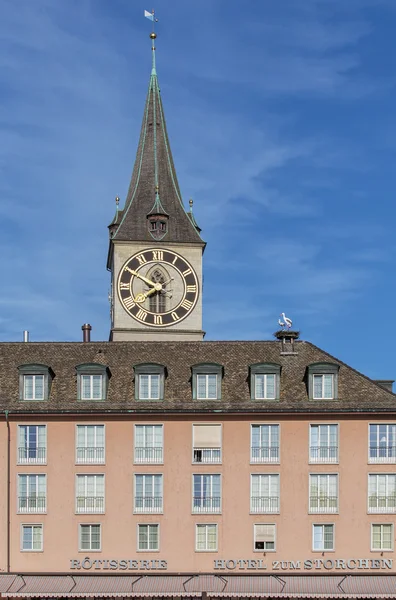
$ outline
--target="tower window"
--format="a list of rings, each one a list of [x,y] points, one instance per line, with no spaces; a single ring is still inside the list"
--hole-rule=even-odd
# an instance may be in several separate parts
[[[168,217],[164,215],[150,215],[148,218],[148,227],[149,231],[153,238],[157,239],[161,239],[165,235],[167,231],[167,225]]]
[[[165,294],[161,291],[152,295],[149,297],[150,302],[149,311],[156,313],[161,313],[166,312],[166,298]],[[154,283],[158,283],[165,284],[165,277],[163,273],[159,269],[155,269],[151,274],[151,279]]]

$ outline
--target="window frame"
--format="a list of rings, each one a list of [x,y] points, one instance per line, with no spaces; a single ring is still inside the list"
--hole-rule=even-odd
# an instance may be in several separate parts
[[[75,465],[106,465],[106,427],[105,423],[76,423],[75,428]],[[99,459],[91,461],[83,460],[79,460],[78,455],[78,448],[81,446],[78,446],[78,428],[81,427],[87,428],[89,426],[97,428],[98,427],[103,427],[103,460],[99,460]],[[101,447],[95,445],[93,448],[96,450]],[[84,449],[90,448],[88,445]],[[95,439],[97,435],[95,431]]]
[[[161,364],[157,363],[140,363],[133,366],[134,374],[135,400],[143,402],[159,402],[164,400],[165,390],[165,379],[167,375],[167,370],[165,366]],[[140,375],[159,375],[159,398],[140,398]]]
[[[110,372],[107,366],[97,363],[83,363],[76,366],[77,378],[77,400],[83,402],[93,402],[93,403],[106,401],[107,397],[110,374]],[[83,376],[92,376],[95,375],[102,375],[101,384],[101,398],[83,398]]]
[[[133,475],[133,513],[138,515],[143,514],[156,514],[156,515],[164,513],[164,477],[163,473],[156,473],[135,472]],[[152,498],[161,498],[161,507],[158,509],[155,508],[151,510],[145,507],[141,509],[136,507],[137,491],[137,477],[148,477],[146,476],[154,477],[159,476],[161,483],[161,496],[157,496],[153,495]],[[140,498],[145,498],[148,497],[144,495]],[[155,490],[155,486],[153,483],[153,491]]]
[[[375,422],[368,423],[368,464],[378,464],[382,465],[391,464],[396,464],[396,452],[394,457],[385,457],[382,461],[380,456],[372,457],[370,455],[371,447],[370,443],[371,433],[371,427],[379,427],[383,425],[388,426],[396,426],[396,422],[395,421],[391,422],[379,422],[375,423]],[[380,450],[380,446],[376,446],[377,452],[377,456]],[[391,446],[386,446],[383,448],[387,449]],[[378,438],[379,431],[377,436]],[[387,432],[387,436],[389,435]]]
[[[281,484],[281,476],[279,472],[269,472],[265,473],[259,472],[250,473],[250,485],[249,508],[249,514],[280,514],[280,500]],[[254,497],[252,493],[253,491],[253,477],[269,477],[269,482],[273,479],[278,482],[277,496],[273,496],[269,495],[268,498],[277,498],[277,509],[263,510],[254,510],[252,500]],[[269,487],[270,487],[271,483],[270,482]],[[263,496],[259,496],[260,498]]]
[[[223,423],[203,422],[196,423],[192,423],[192,465],[201,465],[206,466],[204,465],[212,464],[221,465],[222,463],[223,454],[222,450],[223,446]],[[201,426],[209,426],[207,427],[213,426],[220,427],[220,455],[219,460],[201,461],[195,461],[195,427]],[[208,450],[218,450],[217,446],[212,448],[208,448]],[[196,448],[199,449],[199,447]]]
[[[394,550],[394,523],[382,523],[372,522],[370,525],[370,548],[371,552],[393,552]],[[386,526],[390,526],[391,528],[391,547],[389,548],[384,548],[381,544],[381,548],[374,548],[373,543],[373,529],[376,525],[381,527]],[[382,534],[381,532],[381,536],[382,538]]]
[[[81,473],[75,473],[75,514],[79,515],[105,514],[106,510],[106,477],[105,473],[96,473],[85,472]],[[103,477],[103,508],[100,510],[82,510],[78,508],[78,483],[79,477]],[[82,498],[90,498],[88,497],[97,498],[101,498],[101,496],[96,495],[94,496],[82,496]]]
[[[331,522],[326,522],[324,523],[312,523],[312,552],[318,552],[322,553],[327,552],[335,552],[335,523]],[[332,548],[328,549],[324,548],[324,544],[325,538],[324,533],[324,529],[327,525],[332,527]],[[315,546],[315,527],[319,527],[323,528],[323,547],[319,549],[315,549],[314,544]]]
[[[308,376],[308,396],[310,400],[315,401],[327,401],[338,400],[338,389],[339,371],[340,367],[338,364],[327,362],[319,362],[310,364],[307,368]],[[332,394],[332,398],[320,397],[314,397],[314,375],[333,375],[332,387],[333,386]]]
[[[52,381],[54,374],[51,368],[45,364],[33,363],[18,365],[19,379],[19,401],[26,402],[44,402],[49,400]],[[36,375],[44,376],[43,385],[43,398],[37,399],[33,399],[25,398],[25,376],[38,376]]]
[[[47,473],[25,473],[17,472],[17,514],[47,514],[48,507],[47,502],[48,501],[47,494],[48,490],[47,481]],[[20,499],[25,497],[21,495],[20,491],[20,487],[21,477],[26,477],[28,482],[32,476],[37,478],[36,491],[35,497],[30,494],[29,493],[26,495],[26,499],[33,498],[44,498],[44,508],[40,509],[30,510],[27,505],[26,510],[21,510],[20,505]],[[45,484],[45,495],[40,497],[39,493],[39,487],[38,485],[39,477],[43,477]]]
[[[86,522],[88,523],[78,523],[78,552],[102,552],[102,523],[92,523]],[[88,548],[82,548],[82,527],[91,527],[93,526],[99,526],[99,539],[100,543],[99,545],[99,549],[93,549],[92,547]],[[92,534],[90,534],[90,540],[92,543]]]
[[[160,464],[158,465],[164,464],[164,450],[165,446],[164,441],[164,423],[148,423],[141,422],[137,423],[134,423],[133,432],[133,445],[134,465]],[[162,433],[161,459],[155,460],[145,459],[147,460],[138,460],[136,456],[136,448],[137,450],[136,441],[137,438],[136,433],[136,427],[161,427]],[[151,446],[144,446],[145,449]],[[154,445],[153,448],[157,448]]]
[[[195,552],[202,553],[214,553],[218,552],[218,533],[219,529],[218,527],[218,523],[213,523],[209,522],[207,523],[195,523]],[[198,527],[205,527],[205,529],[209,527],[214,527],[216,532],[216,546],[213,550],[206,547],[205,549],[198,549]],[[208,535],[206,531],[205,538],[206,543],[208,539]],[[207,542],[206,545],[207,547]]]
[[[253,552],[263,553],[270,552],[276,552],[277,550],[277,524],[275,523],[253,523]],[[255,545],[256,543],[256,527],[259,526],[269,526],[274,527],[274,548],[272,549],[265,548],[263,549],[256,549]]]
[[[250,365],[249,366],[249,370],[250,396],[251,400],[258,401],[278,401],[280,398],[280,383],[281,365],[274,363],[255,363]],[[269,397],[259,398],[256,397],[256,375],[275,375],[275,396],[270,398]]]
[[[20,526],[20,551],[23,552],[43,552],[44,550],[44,524],[42,523],[21,523]],[[24,529],[25,527],[29,527],[33,528],[36,527],[40,527],[41,531],[41,548],[39,549],[33,549],[35,548],[28,549],[23,547],[23,535]],[[33,533],[32,535],[32,542],[33,540]]]
[[[160,523],[154,522],[148,522],[146,523],[137,523],[136,526],[136,551],[145,553],[150,552],[160,552]],[[150,548],[144,549],[140,548],[139,545],[140,538],[139,537],[139,528],[143,526],[146,527],[157,527],[157,543],[158,547],[155,549]],[[149,529],[148,531],[148,541],[149,539]]]
[[[259,423],[250,423],[250,464],[252,465],[257,464],[261,465],[266,464],[280,464],[280,453],[281,443],[280,439],[281,435],[281,428],[280,423],[269,423],[261,422]],[[253,453],[252,454],[253,446],[253,431],[254,427],[264,427],[262,426],[274,427],[278,427],[278,437],[277,458],[272,460],[270,456],[268,460],[254,460]],[[276,448],[276,446],[269,445],[267,450],[271,450],[272,448]],[[264,448],[261,445],[260,448]]]
[[[47,465],[47,452],[48,448],[47,439],[47,424],[43,423],[18,423],[17,426],[17,465]],[[20,443],[20,431],[22,427],[37,427],[37,444],[35,449],[37,452],[40,448],[38,444],[38,438],[39,440],[38,431],[38,427],[44,427],[45,435],[44,457],[41,461],[39,458],[35,459],[28,458],[24,459],[20,459],[20,451],[23,448],[19,445]],[[28,447],[24,447],[23,450],[28,451],[31,449]]]
[[[339,464],[340,446],[340,423],[320,422],[310,422],[309,425],[309,437],[308,456],[308,460],[309,464],[320,464]],[[329,427],[332,426],[336,426],[337,430],[337,434],[336,459],[320,459],[316,460],[312,458],[311,450],[314,446],[312,444],[312,427]],[[319,449],[327,446],[322,446],[318,445],[317,448]],[[328,438],[330,437],[329,434],[331,432],[328,432]],[[329,450],[332,446],[328,446]],[[321,437],[318,435],[318,439]]]
[[[308,474],[308,512],[308,514],[318,515],[316,514],[339,514],[339,508],[340,496],[339,489],[340,491],[339,480],[339,472],[312,472]],[[319,507],[315,510],[311,508],[311,496],[312,498],[311,489],[311,485],[312,477],[326,477],[328,478],[332,476],[336,477],[336,490],[337,494],[336,497],[337,501],[337,505],[334,510],[324,509]],[[318,494],[318,499],[320,498],[320,494]],[[328,499],[332,496],[326,496]],[[319,491],[319,485],[318,488]]]
[[[374,473],[368,473],[367,486],[367,514],[396,514],[396,472],[376,472]],[[391,507],[386,507],[381,509],[381,507],[370,507],[370,477],[376,477],[377,479],[376,489],[378,490],[378,477],[385,477],[386,484],[385,482],[386,488],[388,485],[387,478],[391,476],[395,478],[394,484],[395,490],[394,500],[395,506]],[[392,498],[392,496],[387,496],[387,495],[383,498]],[[375,498],[379,498],[378,494]],[[378,505],[378,499],[377,502]]]
[[[191,510],[191,514],[198,515],[222,514],[222,474],[217,472],[211,473],[203,472],[205,473],[192,473],[192,492],[191,497],[192,503]],[[216,476],[219,477],[219,508],[217,509],[212,506],[210,510],[205,510],[204,507],[194,507],[194,478],[208,476],[212,478]],[[211,484],[211,489],[213,489],[213,480]],[[215,498],[215,496],[210,496],[211,498]]]
[[[192,376],[192,394],[193,400],[208,402],[213,401],[215,402],[221,400],[222,396],[222,380],[224,376],[224,369],[223,365],[216,363],[199,363],[191,366]],[[202,398],[198,396],[198,375],[216,375],[216,398]]]

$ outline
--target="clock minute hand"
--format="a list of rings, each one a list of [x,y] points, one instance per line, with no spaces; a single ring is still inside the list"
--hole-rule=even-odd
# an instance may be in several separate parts
[[[142,280],[150,286],[156,289],[156,283],[150,280],[142,275],[138,272],[133,270],[130,270],[131,273]]]

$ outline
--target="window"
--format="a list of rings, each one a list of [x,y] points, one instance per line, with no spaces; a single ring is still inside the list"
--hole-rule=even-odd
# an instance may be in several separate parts
[[[46,474],[18,474],[18,513],[42,513],[46,512]]]
[[[163,425],[135,425],[135,438],[134,459],[135,463],[163,463]]]
[[[43,551],[43,528],[42,524],[23,524],[21,527],[21,551]]]
[[[223,367],[221,365],[213,363],[208,363],[206,364],[200,364],[192,366],[192,374],[193,398],[200,400],[214,400],[221,399],[221,383],[223,371]]]
[[[196,524],[196,551],[217,551],[217,524]]]
[[[333,424],[329,425],[323,424],[314,425],[310,425],[310,450],[309,459],[311,463],[334,463],[338,462],[338,424]]]
[[[338,396],[338,374],[339,366],[331,363],[316,363],[308,366],[308,386],[309,398],[314,399],[336,399]]]
[[[163,476],[160,474],[135,474],[135,492],[134,513],[163,513]]]
[[[276,524],[254,524],[254,551],[274,551],[275,549]]]
[[[79,551],[101,551],[101,524],[79,524]]]
[[[95,474],[93,475],[76,475],[76,513],[82,514],[85,513],[104,513],[105,506],[104,487],[104,474]]]
[[[81,464],[104,464],[105,460],[105,430],[104,425],[77,425],[76,434],[76,463]]]
[[[46,425],[18,425],[18,464],[46,464]]]
[[[371,551],[393,551],[393,524],[371,524]]]
[[[250,365],[250,381],[251,399],[256,400],[274,400],[279,398],[280,384],[280,365],[272,363],[259,363]]]
[[[278,513],[280,509],[280,503],[279,492],[280,488],[279,483],[279,474],[253,474],[251,477],[251,500],[250,511],[253,513]]]
[[[279,463],[279,425],[261,424],[263,425],[251,425],[251,455],[250,459],[252,463]]]
[[[193,477],[193,513],[221,513],[221,476],[218,474],[195,474]]]
[[[19,394],[20,400],[27,401],[43,401],[48,400],[50,390],[50,386],[54,374],[48,366],[41,364],[26,364],[18,367],[19,373]]]
[[[106,400],[109,375],[109,372],[106,366],[95,363],[80,364],[76,367],[77,373],[78,396],[78,400],[91,401],[101,401]]]
[[[396,474],[369,474],[369,492],[368,511],[371,513],[396,513]]]
[[[135,365],[134,369],[135,373],[135,396],[136,400],[145,400],[154,401],[163,400],[164,396],[164,381],[166,373],[165,367],[162,365],[154,363],[143,364]]]
[[[198,424],[193,426],[193,463],[221,463],[221,425],[211,424]]]
[[[311,474],[309,477],[309,513],[334,513],[338,512],[338,474]]]
[[[369,463],[396,463],[396,424],[370,424],[369,429]]]
[[[334,524],[313,524],[313,551],[324,551],[328,550],[330,551],[334,550]]]
[[[159,524],[149,524],[138,524],[138,551],[159,551]]]

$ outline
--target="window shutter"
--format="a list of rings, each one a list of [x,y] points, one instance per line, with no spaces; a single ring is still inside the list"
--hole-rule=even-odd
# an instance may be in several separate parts
[[[221,425],[193,425],[194,441],[194,447],[199,448],[217,448],[221,447]]]
[[[255,538],[256,542],[275,542],[275,525],[255,525]]]

